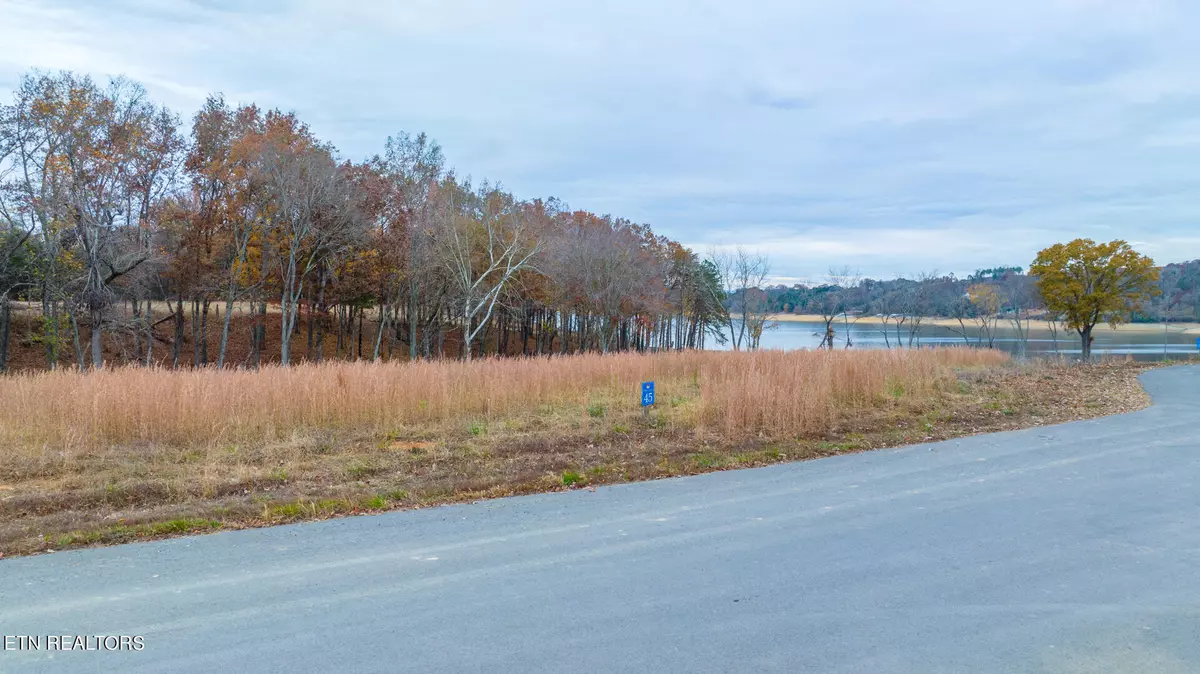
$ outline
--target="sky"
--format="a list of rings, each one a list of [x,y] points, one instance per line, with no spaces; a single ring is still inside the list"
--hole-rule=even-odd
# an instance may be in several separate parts
[[[408,0],[393,2],[329,0],[0,0],[0,97],[7,98],[20,75],[32,68],[129,76],[188,119],[212,91],[232,102],[293,110],[351,160],[379,153],[389,134],[424,131],[440,142],[457,173],[498,182],[522,198],[557,196],[571,206],[642,222],[701,253],[736,244],[769,255],[777,282],[819,281],[834,267],[848,266],[874,278],[1029,264],[1039,248],[1078,237],[1126,240],[1161,264],[1200,257],[1200,6],[1195,0],[837,0],[591,0]]]

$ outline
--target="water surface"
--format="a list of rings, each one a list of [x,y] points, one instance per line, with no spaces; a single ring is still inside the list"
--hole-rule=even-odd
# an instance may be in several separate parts
[[[1115,331],[1097,329],[1093,346],[1093,355],[1129,355],[1138,360],[1150,360],[1198,354],[1197,336],[1194,332],[1186,333],[1179,327],[1148,329],[1144,326],[1131,326]],[[898,335],[894,325],[887,326],[885,337],[883,325],[864,322],[846,324],[839,322],[836,326],[835,341],[837,349],[846,348],[848,336],[853,348],[895,348],[913,346],[964,345],[981,345],[978,327],[968,324],[966,339],[949,327],[923,324],[912,336],[906,324]],[[1076,333],[1060,329],[1056,338],[1043,324],[1035,323],[1029,331],[1027,339],[1022,339],[1011,325],[1001,323],[995,331],[994,347],[1018,355],[1049,355],[1080,356],[1080,343]],[[812,349],[820,346],[824,329],[821,322],[773,321],[761,340],[762,348],[789,349]],[[987,338],[982,338],[982,345],[987,346]],[[712,348],[729,349],[727,345]]]

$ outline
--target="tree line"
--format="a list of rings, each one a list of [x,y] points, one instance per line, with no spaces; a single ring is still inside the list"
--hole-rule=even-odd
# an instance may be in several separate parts
[[[1036,286],[1036,281],[1020,267],[1014,267],[993,275],[988,269],[961,278],[953,274],[922,274],[915,277],[881,280],[861,278],[851,288],[844,288],[831,281],[815,284],[773,285],[765,289],[769,313],[820,314],[823,306],[831,303],[854,314],[905,313],[910,310],[932,317],[952,318],[960,314],[970,319],[986,309],[970,302],[968,289],[974,285],[989,285],[1001,296],[1001,312],[1042,312],[1045,308]],[[1200,320],[1200,259],[1187,262],[1168,264],[1160,268],[1159,293],[1131,315],[1131,322],[1192,322]],[[831,293],[837,294],[837,298],[825,298]]]
[[[252,367],[275,355],[280,363],[328,358],[435,358],[453,351],[459,356],[698,348],[715,339],[754,345],[762,329],[755,316],[730,314],[728,298],[763,284],[768,268],[765,258],[741,252],[707,259],[629,219],[571,209],[556,198],[522,200],[489,181],[476,182],[448,168],[440,145],[425,135],[401,133],[387,139],[380,153],[358,163],[344,158],[293,113],[230,103],[214,93],[186,125],[177,114],[151,100],[140,84],[119,77],[103,86],[84,74],[31,72],[21,79],[10,104],[0,107],[0,370],[7,365],[16,311],[36,313],[24,338],[40,345],[46,366],[55,368],[70,354],[81,369],[103,367],[105,344],[117,343],[129,362]],[[245,359],[232,362],[228,344],[234,330],[245,331],[251,346]]]
[[[953,274],[924,273],[912,279],[877,280],[863,277],[847,268],[831,269],[824,283],[769,287],[745,300],[761,306],[764,312],[817,315],[824,324],[823,348],[852,345],[848,324],[868,315],[879,318],[887,345],[919,345],[921,322],[927,318],[951,319],[946,327],[970,345],[993,346],[1001,324],[1013,328],[1020,343],[1026,342],[1033,321],[1043,322],[1055,336],[1061,327],[1078,333],[1084,356],[1090,355],[1093,329],[1098,323],[1200,321],[1200,260],[1155,267],[1150,259],[1137,253],[1123,240],[1100,244],[1083,238],[1064,244],[1057,244],[1041,251],[1027,273],[1023,267],[1009,266],[981,269],[962,279]]]
[[[556,198],[521,200],[494,183],[473,181],[448,168],[440,145],[423,134],[397,133],[366,161],[346,160],[293,113],[228,103],[216,93],[186,123],[132,81],[117,77],[103,86],[84,74],[31,72],[22,77],[9,104],[0,106],[0,372],[7,368],[17,313],[24,313],[22,343],[35,344],[51,370],[69,359],[80,368],[103,367],[106,344],[124,362],[225,367],[342,358],[377,360],[701,348],[713,342],[756,349],[775,312],[819,314],[826,328],[822,346],[850,345],[849,330],[838,330],[854,316],[880,315],[889,343],[918,344],[923,317],[953,318],[966,344],[991,345],[1001,320],[1025,332],[1034,318],[1071,324],[1072,309],[1046,291],[1045,272],[1030,274],[1020,267],[985,268],[966,278],[928,273],[913,279],[874,280],[836,268],[821,285],[769,286],[770,260],[742,249],[710,251],[706,258],[632,220],[571,209]],[[1200,319],[1200,261],[1154,270],[1155,291],[1128,296],[1080,320]],[[1079,263],[1131,262],[1127,245],[1104,249],[1088,242],[1062,253]],[[250,344],[235,360],[229,347],[235,330]]]

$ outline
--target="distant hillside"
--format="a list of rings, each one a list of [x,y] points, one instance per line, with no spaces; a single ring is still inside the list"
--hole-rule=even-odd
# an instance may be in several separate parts
[[[1170,320],[1200,320],[1200,259],[1187,262],[1170,264],[1162,268],[1160,284],[1163,294],[1157,301],[1158,309],[1156,316],[1160,318],[1164,317]]]
[[[949,275],[916,279],[851,279],[817,285],[774,286],[766,289],[772,311],[782,313],[813,314],[849,312],[863,314],[900,314],[951,317],[974,317],[978,311],[967,296],[971,285],[981,284],[993,287],[1001,298],[1003,313],[1039,311],[1042,305],[1034,284],[1021,267],[997,267],[980,270],[965,278]],[[1169,264],[1161,268],[1160,287],[1163,293],[1133,319],[1140,322],[1161,321],[1200,321],[1200,259],[1186,262]]]

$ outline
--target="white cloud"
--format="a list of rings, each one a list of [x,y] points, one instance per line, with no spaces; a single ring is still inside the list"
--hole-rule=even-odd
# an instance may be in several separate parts
[[[560,196],[574,206],[650,222],[658,231],[699,247],[736,240],[772,253],[780,276],[820,277],[830,265],[848,264],[876,276],[930,269],[970,271],[976,266],[1028,263],[1039,245],[1079,235],[1131,239],[1160,259],[1200,258],[1200,200],[1194,156],[1200,87],[1193,74],[1200,68],[1200,6],[1186,0],[1015,0],[1003,3],[885,0],[829,2],[683,0],[564,3],[547,0],[410,0],[406,2],[147,0],[116,2],[0,0],[0,89],[31,67],[128,74],[187,117],[209,91],[223,91],[229,99],[293,109],[351,157],[367,156],[398,130],[426,131],[441,141],[460,172],[499,181],[523,196]]]

